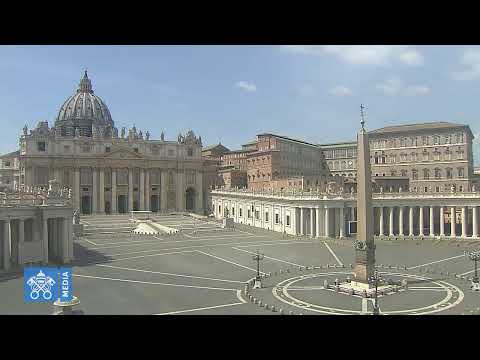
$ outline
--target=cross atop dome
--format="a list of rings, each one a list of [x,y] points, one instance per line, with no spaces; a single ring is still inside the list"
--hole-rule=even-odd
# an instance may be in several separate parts
[[[87,70],[88,69],[85,69],[83,78],[82,78],[80,82],[79,87],[77,90],[77,93],[93,93],[91,81],[88,77]]]

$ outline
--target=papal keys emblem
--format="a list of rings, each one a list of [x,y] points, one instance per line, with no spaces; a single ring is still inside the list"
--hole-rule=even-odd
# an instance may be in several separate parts
[[[46,275],[41,269],[36,275],[29,277],[26,283],[30,288],[30,295],[29,295],[32,300],[38,300],[41,294],[44,300],[51,300],[53,295],[52,288],[57,282],[52,278],[53,277]]]

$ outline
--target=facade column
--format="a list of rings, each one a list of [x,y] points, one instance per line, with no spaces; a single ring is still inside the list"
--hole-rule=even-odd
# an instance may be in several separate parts
[[[150,192],[151,188],[150,181],[150,174],[149,169],[146,169],[145,172],[145,210],[149,211],[151,210],[150,197]]]
[[[310,218],[310,237],[314,238],[314,215],[313,217],[314,210],[313,208],[309,208]]]
[[[445,235],[444,226],[445,225],[444,218],[444,206],[440,207],[440,236],[444,236]]]
[[[163,213],[167,211],[167,174],[166,170],[161,170],[161,174],[160,195],[160,209]],[[247,217],[247,214],[244,214],[245,218]],[[221,216],[221,213],[219,213],[219,216]]]
[[[450,217],[451,221],[451,237],[456,237],[456,214],[455,207],[451,207],[451,213]]]
[[[129,168],[128,171],[128,211],[132,211],[133,209],[133,168]]]
[[[400,206],[399,209],[399,235],[403,236],[404,235],[403,230],[403,206]]]
[[[423,210],[424,210],[423,206],[420,206],[419,209],[419,235],[422,236],[424,235],[424,217]]]
[[[42,232],[43,252],[43,260],[45,264],[47,264],[49,260],[48,235],[48,218],[44,217],[42,223]]]
[[[183,169],[179,169],[177,170],[176,183],[176,205],[177,211],[181,211],[179,212],[185,211],[185,201],[184,176],[185,174]],[[255,217],[254,220],[255,222]]]
[[[24,186],[29,186],[30,188],[33,184],[33,170],[31,166],[26,166],[25,169]]]
[[[199,171],[198,171],[195,176],[197,188],[197,200],[195,206],[198,212],[203,215],[204,214],[204,210],[203,185],[203,173]]]
[[[99,172],[100,177],[99,182],[99,212],[102,214],[106,213],[105,212],[105,175],[104,168],[101,168]]]
[[[462,209],[461,216],[462,228],[462,232],[461,236],[462,238],[466,238],[467,236],[467,216],[467,207],[463,206]]]
[[[411,206],[409,208],[409,236],[414,236],[414,208],[415,207]]]
[[[344,237],[344,230],[345,226],[344,215],[344,209],[342,206],[339,210],[339,237],[342,238]]]
[[[24,237],[24,223],[25,225],[24,219],[19,219],[19,227],[18,246],[18,264],[21,265],[24,263],[24,258],[23,254],[25,238]]]
[[[139,193],[140,193],[139,198],[140,198],[139,209],[140,210],[142,211],[145,210],[145,182],[144,169],[142,168],[140,168]]]
[[[11,235],[10,220],[8,219],[3,221],[3,267],[6,271],[10,268],[11,246]]]
[[[379,207],[380,214],[379,233],[380,236],[384,236],[384,209],[383,207]]]
[[[111,213],[116,215],[117,211],[117,173],[115,168],[112,168],[111,175]]]
[[[319,238],[320,236],[320,210],[318,207],[315,209],[316,225],[316,237]]]
[[[389,234],[390,236],[394,236],[394,229],[393,224],[394,226],[394,220],[393,216],[394,212],[394,207],[390,207],[389,210]]]
[[[330,219],[329,212],[330,214],[330,210],[327,206],[325,209],[325,237],[329,237],[330,235],[329,222],[330,224],[329,217]]]
[[[434,237],[435,236],[434,231],[434,207],[432,206],[430,206],[429,218],[430,236],[430,237]]]
[[[93,168],[92,175],[93,181],[92,185],[93,189],[92,194],[92,214],[97,213],[98,209],[97,201],[98,197],[97,175],[97,169],[95,168]]]
[[[77,166],[74,170],[73,190],[74,204],[75,209],[80,209],[80,200],[81,196],[80,187],[80,170]]]
[[[300,207],[300,235],[304,236],[304,230],[303,213],[303,208]]]
[[[472,227],[472,237],[474,238],[478,238],[478,232],[477,207],[475,206],[473,206],[472,211],[472,218],[473,222]]]

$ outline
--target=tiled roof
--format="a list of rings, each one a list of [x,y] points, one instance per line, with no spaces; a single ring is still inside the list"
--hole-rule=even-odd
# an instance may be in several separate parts
[[[391,126],[385,127],[370,131],[369,133],[372,134],[388,133],[397,132],[415,131],[420,130],[427,130],[449,128],[454,128],[463,127],[467,126],[463,124],[458,124],[447,122],[431,122],[427,123],[423,123],[403,125]]]

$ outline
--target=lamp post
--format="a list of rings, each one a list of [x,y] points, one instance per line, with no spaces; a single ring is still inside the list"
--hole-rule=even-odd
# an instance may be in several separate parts
[[[377,270],[375,270],[373,275],[368,279],[371,284],[372,282],[375,286],[375,299],[373,311],[373,315],[379,315],[380,313],[378,303],[378,284],[382,279]]]
[[[257,275],[255,279],[254,289],[257,288],[261,288],[261,282],[260,269],[259,264],[260,266],[260,261],[264,259],[264,254],[260,254],[259,251],[258,249],[257,252],[253,257],[253,261],[257,261]]]
[[[465,252],[465,254],[470,260],[474,261],[474,276],[472,280],[472,284],[473,286],[478,288],[479,286],[479,279],[477,269],[477,261],[480,260],[480,250],[475,251]],[[476,283],[476,287],[475,285]]]

